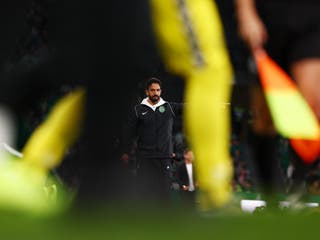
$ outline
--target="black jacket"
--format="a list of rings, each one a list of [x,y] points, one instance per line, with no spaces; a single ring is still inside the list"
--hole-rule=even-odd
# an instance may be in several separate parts
[[[178,167],[177,172],[177,176],[176,176],[178,180],[179,185],[182,187],[183,185],[188,186],[190,185],[187,169],[187,167],[185,163],[184,163]],[[193,179],[193,183],[196,184],[196,175],[194,167],[194,163],[192,166]]]
[[[140,154],[146,157],[165,158],[170,157],[173,152],[172,132],[173,128],[174,120],[177,114],[182,114],[183,103],[178,103],[166,102],[161,99],[160,104],[153,110],[151,106],[148,106],[145,100],[141,103],[135,106],[130,116],[125,132],[125,152],[129,153],[135,138],[137,142],[137,154]]]

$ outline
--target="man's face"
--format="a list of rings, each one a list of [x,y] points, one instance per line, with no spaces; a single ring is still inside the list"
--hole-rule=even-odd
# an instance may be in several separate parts
[[[152,83],[146,91],[146,94],[149,99],[152,103],[157,103],[160,99],[161,93],[161,89],[159,84],[155,83],[153,83],[153,85]]]
[[[192,151],[188,150],[190,151],[185,152],[184,154],[184,158],[186,163],[192,163],[194,159],[194,155]]]

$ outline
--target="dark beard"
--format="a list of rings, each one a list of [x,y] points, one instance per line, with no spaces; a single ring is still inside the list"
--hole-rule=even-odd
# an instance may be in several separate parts
[[[149,98],[152,103],[157,103],[159,101],[160,97],[158,96],[151,96],[153,97],[149,97]]]

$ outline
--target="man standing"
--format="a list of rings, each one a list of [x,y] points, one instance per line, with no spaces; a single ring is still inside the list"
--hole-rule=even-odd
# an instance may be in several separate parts
[[[195,206],[195,192],[198,187],[198,185],[195,176],[194,163],[193,165],[194,160],[194,156],[193,152],[189,149],[185,149],[183,154],[184,158],[184,163],[178,168],[177,173],[178,181],[182,191],[181,195],[183,203],[190,204],[192,205],[190,206]]]
[[[174,121],[176,114],[181,114],[183,104],[179,103],[170,103],[161,99],[161,81],[156,78],[149,78],[146,84],[146,93],[147,97],[139,104],[135,106],[129,118],[128,123],[125,129],[124,146],[124,153],[121,158],[125,162],[129,161],[129,153],[136,139],[137,175],[137,193],[147,199],[153,200],[158,199],[167,199],[170,192],[171,184],[174,177],[174,173],[172,133]]]

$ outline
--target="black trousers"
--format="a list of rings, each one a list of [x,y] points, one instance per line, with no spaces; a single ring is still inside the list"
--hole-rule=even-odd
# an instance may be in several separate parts
[[[164,201],[162,202],[170,201],[170,193],[173,183],[175,179],[175,168],[173,160],[169,158],[152,158],[140,155],[137,159],[137,175],[136,188],[138,197],[148,201]]]

